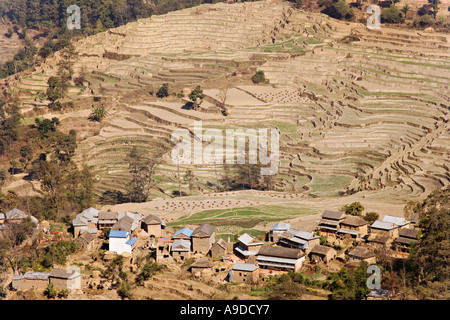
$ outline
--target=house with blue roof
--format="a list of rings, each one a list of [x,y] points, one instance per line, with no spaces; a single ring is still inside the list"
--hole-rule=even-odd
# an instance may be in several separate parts
[[[180,229],[175,232],[172,238],[175,240],[180,239],[186,240],[190,241],[191,236],[193,232],[194,231],[189,228],[185,227],[185,228]]]
[[[128,231],[122,230],[111,230],[109,234],[109,251],[114,252],[118,254],[122,254],[125,252],[131,254],[134,247],[136,243],[137,239],[136,237],[131,237],[131,235]]]

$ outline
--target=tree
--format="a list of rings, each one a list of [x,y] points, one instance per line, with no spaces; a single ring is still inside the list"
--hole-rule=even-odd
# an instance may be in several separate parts
[[[94,121],[101,122],[102,120],[108,113],[107,109],[103,106],[99,106],[97,107],[93,105],[92,106],[92,110],[90,115],[89,118],[90,119]]]
[[[334,18],[339,19],[343,19],[347,20],[351,19],[355,15],[353,11],[345,1],[346,0],[337,0],[339,1],[333,3],[325,8],[322,12]]]
[[[408,5],[408,4],[405,4],[402,8],[401,10],[403,13],[406,20],[407,11],[408,12],[410,8]]]
[[[203,92],[203,91],[200,86],[195,86],[197,87],[193,90],[191,92],[188,96],[192,103],[191,109],[197,110],[203,101],[205,95]]]
[[[265,75],[263,71],[259,70],[252,76],[252,80],[254,84],[262,83],[266,82]]]
[[[192,183],[195,178],[194,174],[193,174],[192,170],[188,169],[187,170],[183,178],[184,182],[188,184],[189,190],[190,195],[191,195],[192,189]]]
[[[56,297],[57,295],[57,290],[54,288],[54,284],[51,282],[50,282],[44,291],[44,295],[48,297],[46,298],[52,299]]]
[[[439,9],[439,4],[440,6],[441,2],[440,0],[428,0],[428,3],[432,6],[433,10],[433,15],[436,20],[436,16]]]
[[[339,210],[343,211],[345,213],[350,215],[361,216],[362,213],[364,209],[363,205],[359,202],[353,202],[353,203],[345,205]]]
[[[379,218],[379,214],[375,212],[367,212],[363,217],[364,220],[368,221],[369,225],[373,224]]]
[[[381,13],[381,22],[388,23],[400,23],[404,22],[402,15],[399,10],[395,5],[392,5],[388,8],[384,8]]]
[[[72,78],[74,72],[73,67],[78,53],[77,53],[73,44],[69,43],[64,49],[60,51],[60,59],[57,64],[58,69],[57,74],[59,82],[59,92],[64,96],[68,91],[69,83]]]
[[[127,157],[129,165],[129,171],[131,175],[131,180],[128,185],[128,195],[131,202],[144,202],[148,200],[150,191],[154,186],[156,181],[154,179],[157,168],[161,162],[161,158],[165,151],[164,149],[156,149],[153,153],[148,156],[144,156],[142,152],[135,146],[134,146]]]
[[[156,94],[158,98],[164,98],[168,96],[169,96],[169,87],[168,83],[164,83],[157,92]]]
[[[15,103],[10,104],[0,98],[0,154],[4,154],[6,150],[10,149],[13,142],[18,140],[20,133],[20,122],[22,118],[18,105]]]

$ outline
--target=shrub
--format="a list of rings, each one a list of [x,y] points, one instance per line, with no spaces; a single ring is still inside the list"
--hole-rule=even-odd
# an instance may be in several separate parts
[[[169,88],[168,83],[164,83],[157,92],[156,94],[158,98],[164,98],[168,96],[169,96]]]
[[[348,20],[354,17],[354,12],[344,0],[340,0],[326,7],[322,12],[330,16],[331,17],[338,19],[343,19]]]
[[[388,8],[384,8],[381,13],[381,22],[386,23],[400,23],[404,22],[403,16],[402,15],[400,11],[395,5],[392,5]]]
[[[262,83],[266,81],[264,72],[260,70],[258,71],[253,75],[252,80],[255,83]]]

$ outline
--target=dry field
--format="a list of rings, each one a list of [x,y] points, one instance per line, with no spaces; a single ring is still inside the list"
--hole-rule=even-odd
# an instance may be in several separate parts
[[[192,197],[172,198],[172,192],[178,189],[177,169],[166,154],[157,174],[158,184],[150,196],[155,199],[147,204],[120,205],[114,208],[157,213],[173,223],[190,223],[183,216],[216,209],[257,208],[260,228],[264,229],[278,217],[268,215],[272,208],[281,220],[299,218],[360,200],[367,210],[400,215],[405,201],[422,198],[432,191],[449,185],[450,35],[432,32],[394,29],[383,25],[379,31],[367,30],[363,24],[337,21],[321,14],[303,12],[277,1],[203,5],[141,20],[81,40],[75,44],[80,57],[74,70],[87,73],[88,87],[71,87],[70,92],[76,107],[61,114],[43,114],[47,117],[59,116],[64,130],[77,129],[79,145],[75,161],[85,160],[95,169],[98,196],[109,190],[125,191],[128,178],[126,155],[135,144],[150,153],[157,145],[171,148],[170,135],[177,127],[192,129],[194,121],[201,120],[204,128],[277,128],[280,132],[280,167],[275,179],[275,196],[243,191],[227,195],[213,196],[217,182],[225,171],[221,166],[181,165],[181,172],[192,169],[196,177]],[[24,114],[36,108],[44,110],[47,102],[39,94],[45,91],[47,78],[56,73],[57,54],[35,70],[9,83],[10,89],[20,95]],[[164,83],[169,83],[170,92],[181,93],[200,85],[207,97],[197,111],[182,108],[188,98],[174,95],[162,100],[148,93],[156,90]],[[103,103],[110,112],[101,124],[89,122],[87,116],[93,103]],[[256,85],[251,82],[251,76],[258,70],[264,71],[268,83]],[[217,108],[225,93],[228,115],[224,116]],[[23,193],[31,191],[16,181]],[[190,193],[187,184],[182,184],[182,192]]]

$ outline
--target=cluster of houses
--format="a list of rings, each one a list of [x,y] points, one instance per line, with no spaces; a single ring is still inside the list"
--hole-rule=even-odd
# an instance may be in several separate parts
[[[337,258],[352,263],[366,262],[371,264],[376,262],[375,250],[381,246],[387,247],[400,254],[408,254],[410,245],[417,241],[418,230],[417,225],[417,217],[413,217],[410,222],[403,218],[386,215],[383,219],[370,224],[359,216],[348,215],[342,212],[327,210],[323,212],[314,232],[310,232],[291,228],[290,224],[283,222],[275,223],[263,241],[247,233],[242,234],[234,244],[221,238],[216,240],[216,228],[207,222],[192,229],[186,227],[178,229],[172,234],[167,232],[166,225],[159,217],[151,214],[144,217],[137,213],[104,212],[90,208],[81,213],[73,220],[74,232],[78,242],[88,250],[90,244],[105,228],[109,228],[109,251],[118,254],[131,254],[139,239],[147,239],[141,247],[155,251],[157,262],[166,258],[180,262],[192,257],[197,258],[191,266],[191,272],[200,273],[213,270],[215,264],[210,260],[232,261],[233,265],[227,276],[228,281],[248,283],[256,283],[260,277],[261,270],[280,271],[299,271],[307,260],[312,263],[327,263]],[[321,244],[321,239],[324,235],[329,240],[350,240],[352,247],[339,257],[335,248],[327,243]]]
[[[193,257],[190,269],[193,274],[213,273],[216,261],[228,262],[226,281],[256,284],[264,274],[282,271],[298,272],[306,262],[327,264],[334,259],[352,263],[366,262],[371,265],[376,261],[375,250],[381,247],[388,248],[401,255],[407,255],[411,244],[416,242],[418,236],[417,217],[412,217],[409,221],[403,218],[386,215],[383,219],[370,224],[364,219],[337,211],[325,210],[313,233],[292,228],[287,222],[276,222],[267,234],[264,241],[248,233],[243,233],[234,243],[220,238],[216,240],[216,229],[213,225],[206,223],[193,228],[184,227],[169,233],[164,220],[152,214],[145,216],[131,212],[109,212],[88,208],[76,216],[72,223],[75,240],[81,247],[88,251],[98,250],[107,237],[109,253],[132,257],[135,249],[152,251],[157,261],[171,260],[179,263]],[[12,286],[17,289],[47,286],[51,281],[58,288],[75,290],[80,288],[81,280],[79,273],[55,268],[51,273],[29,272],[13,278]],[[15,209],[0,216],[0,223],[22,219],[28,216],[21,211]],[[351,242],[350,249],[338,256],[336,246],[330,245],[328,241],[336,244],[336,240]],[[324,244],[321,240],[324,236],[327,240]]]

